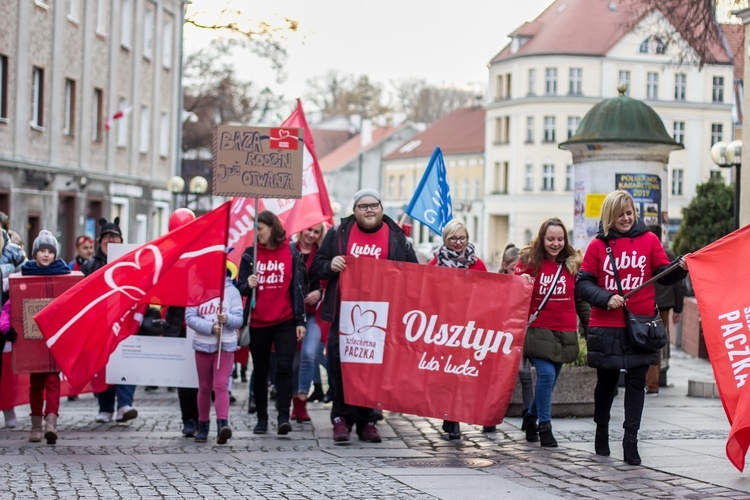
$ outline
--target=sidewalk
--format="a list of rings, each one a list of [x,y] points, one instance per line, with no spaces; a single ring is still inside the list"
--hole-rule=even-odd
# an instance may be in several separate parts
[[[379,425],[385,442],[371,445],[354,440],[349,445],[333,445],[328,414],[331,405],[310,404],[312,423],[294,424],[294,431],[286,436],[277,436],[273,422],[271,432],[260,437],[252,434],[255,417],[246,413],[246,384],[234,385],[239,400],[230,412],[234,435],[228,446],[215,446],[215,425],[205,445],[182,437],[176,393],[162,389],[148,394],[139,389],[135,397],[140,417],[129,424],[94,424],[97,407],[91,394],[62,404],[58,445],[28,443],[28,407],[18,407],[19,429],[0,429],[0,499],[11,498],[404,498],[488,499],[509,498],[750,498],[750,477],[735,470],[723,453],[729,427],[719,399],[687,398],[688,379],[712,379],[710,364],[674,350],[668,377],[672,387],[664,388],[658,397],[647,397],[639,448],[645,465],[636,467],[623,463],[621,445],[622,395],[615,400],[612,425],[612,457],[599,457],[593,453],[594,425],[592,419],[559,419],[552,422],[560,447],[549,450],[526,442],[520,428],[520,419],[507,419],[495,434],[484,435],[479,427],[462,424],[463,440],[449,442],[439,428],[442,421],[386,412],[386,421]]]

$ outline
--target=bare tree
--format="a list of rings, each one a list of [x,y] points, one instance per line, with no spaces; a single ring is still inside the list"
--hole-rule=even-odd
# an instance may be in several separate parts
[[[349,117],[356,115],[368,117],[374,117],[379,116],[389,111],[389,107],[384,103],[383,88],[382,84],[372,81],[366,74],[355,78],[351,75],[343,75],[336,70],[332,70],[323,75],[312,78],[307,81],[309,89],[305,97],[310,102],[321,112],[324,118],[341,115]]]
[[[392,81],[391,84],[394,90],[395,107],[407,113],[408,118],[413,121],[431,124],[446,114],[458,108],[472,105],[477,98],[472,91],[448,86],[437,86],[429,84],[423,79],[413,78],[408,78],[402,80]]]

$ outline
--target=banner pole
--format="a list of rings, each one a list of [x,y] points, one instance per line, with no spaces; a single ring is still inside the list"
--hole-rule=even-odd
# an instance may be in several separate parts
[[[253,221],[254,225],[253,248],[253,274],[257,274],[257,264],[258,226],[257,220],[258,214],[258,198],[256,197],[254,201],[254,213],[255,215]],[[251,311],[255,308],[256,302],[256,297],[257,285],[252,289],[251,298]]]
[[[639,286],[631,290],[622,297],[626,299],[643,288],[649,285],[668,274],[672,272],[679,266],[682,261],[682,258],[660,273],[654,276],[650,279]]]

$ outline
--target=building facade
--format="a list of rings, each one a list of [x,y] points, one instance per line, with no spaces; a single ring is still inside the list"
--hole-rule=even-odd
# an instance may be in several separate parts
[[[184,3],[180,0],[0,0],[4,21],[0,36],[0,209],[10,215],[10,225],[29,245],[40,229],[49,229],[60,238],[63,258],[72,258],[75,235],[87,233],[97,235],[97,219],[118,217],[127,243],[143,243],[165,232],[172,196],[166,189],[167,179],[175,173],[179,148],[180,72]]]
[[[685,145],[685,149],[671,154],[666,185],[662,187],[671,220],[677,225],[683,208],[695,193],[696,185],[722,173],[710,158],[710,146],[721,140],[732,140],[734,93],[732,52],[725,46],[715,48],[713,61],[700,69],[694,66],[673,64],[681,47],[663,43],[649,27],[667,21],[658,10],[646,15],[637,24],[631,23],[628,11],[618,8],[619,3],[594,0],[558,0],[533,21],[524,25],[511,35],[511,42],[491,60],[489,70],[490,102],[487,106],[486,149],[485,256],[497,256],[509,241],[521,246],[531,240],[546,217],[557,216],[571,229],[573,218],[573,170],[570,152],[559,150],[558,145],[574,135],[583,116],[601,100],[616,96],[619,84],[628,85],[628,96],[645,102],[656,111],[675,140]]]

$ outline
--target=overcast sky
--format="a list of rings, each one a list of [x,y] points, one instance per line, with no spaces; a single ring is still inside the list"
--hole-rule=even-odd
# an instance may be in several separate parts
[[[289,99],[304,97],[307,79],[326,73],[329,69],[336,69],[345,74],[367,74],[374,80],[387,85],[390,80],[409,77],[423,78],[433,84],[447,84],[465,87],[474,85],[483,92],[488,80],[487,63],[508,42],[507,35],[525,22],[534,19],[550,4],[551,0],[396,0],[363,1],[359,0],[272,0],[260,3],[253,0],[236,0],[232,3],[254,18],[278,22],[280,16],[292,18],[300,22],[300,34],[292,34],[287,44],[289,56],[285,69],[286,80],[278,85],[270,66],[260,59],[248,59],[237,65],[242,77],[261,85],[269,85]],[[198,33],[186,25],[185,48],[187,52],[207,43],[213,34],[209,32]],[[189,9],[201,11],[220,10],[225,0],[195,0]]]

